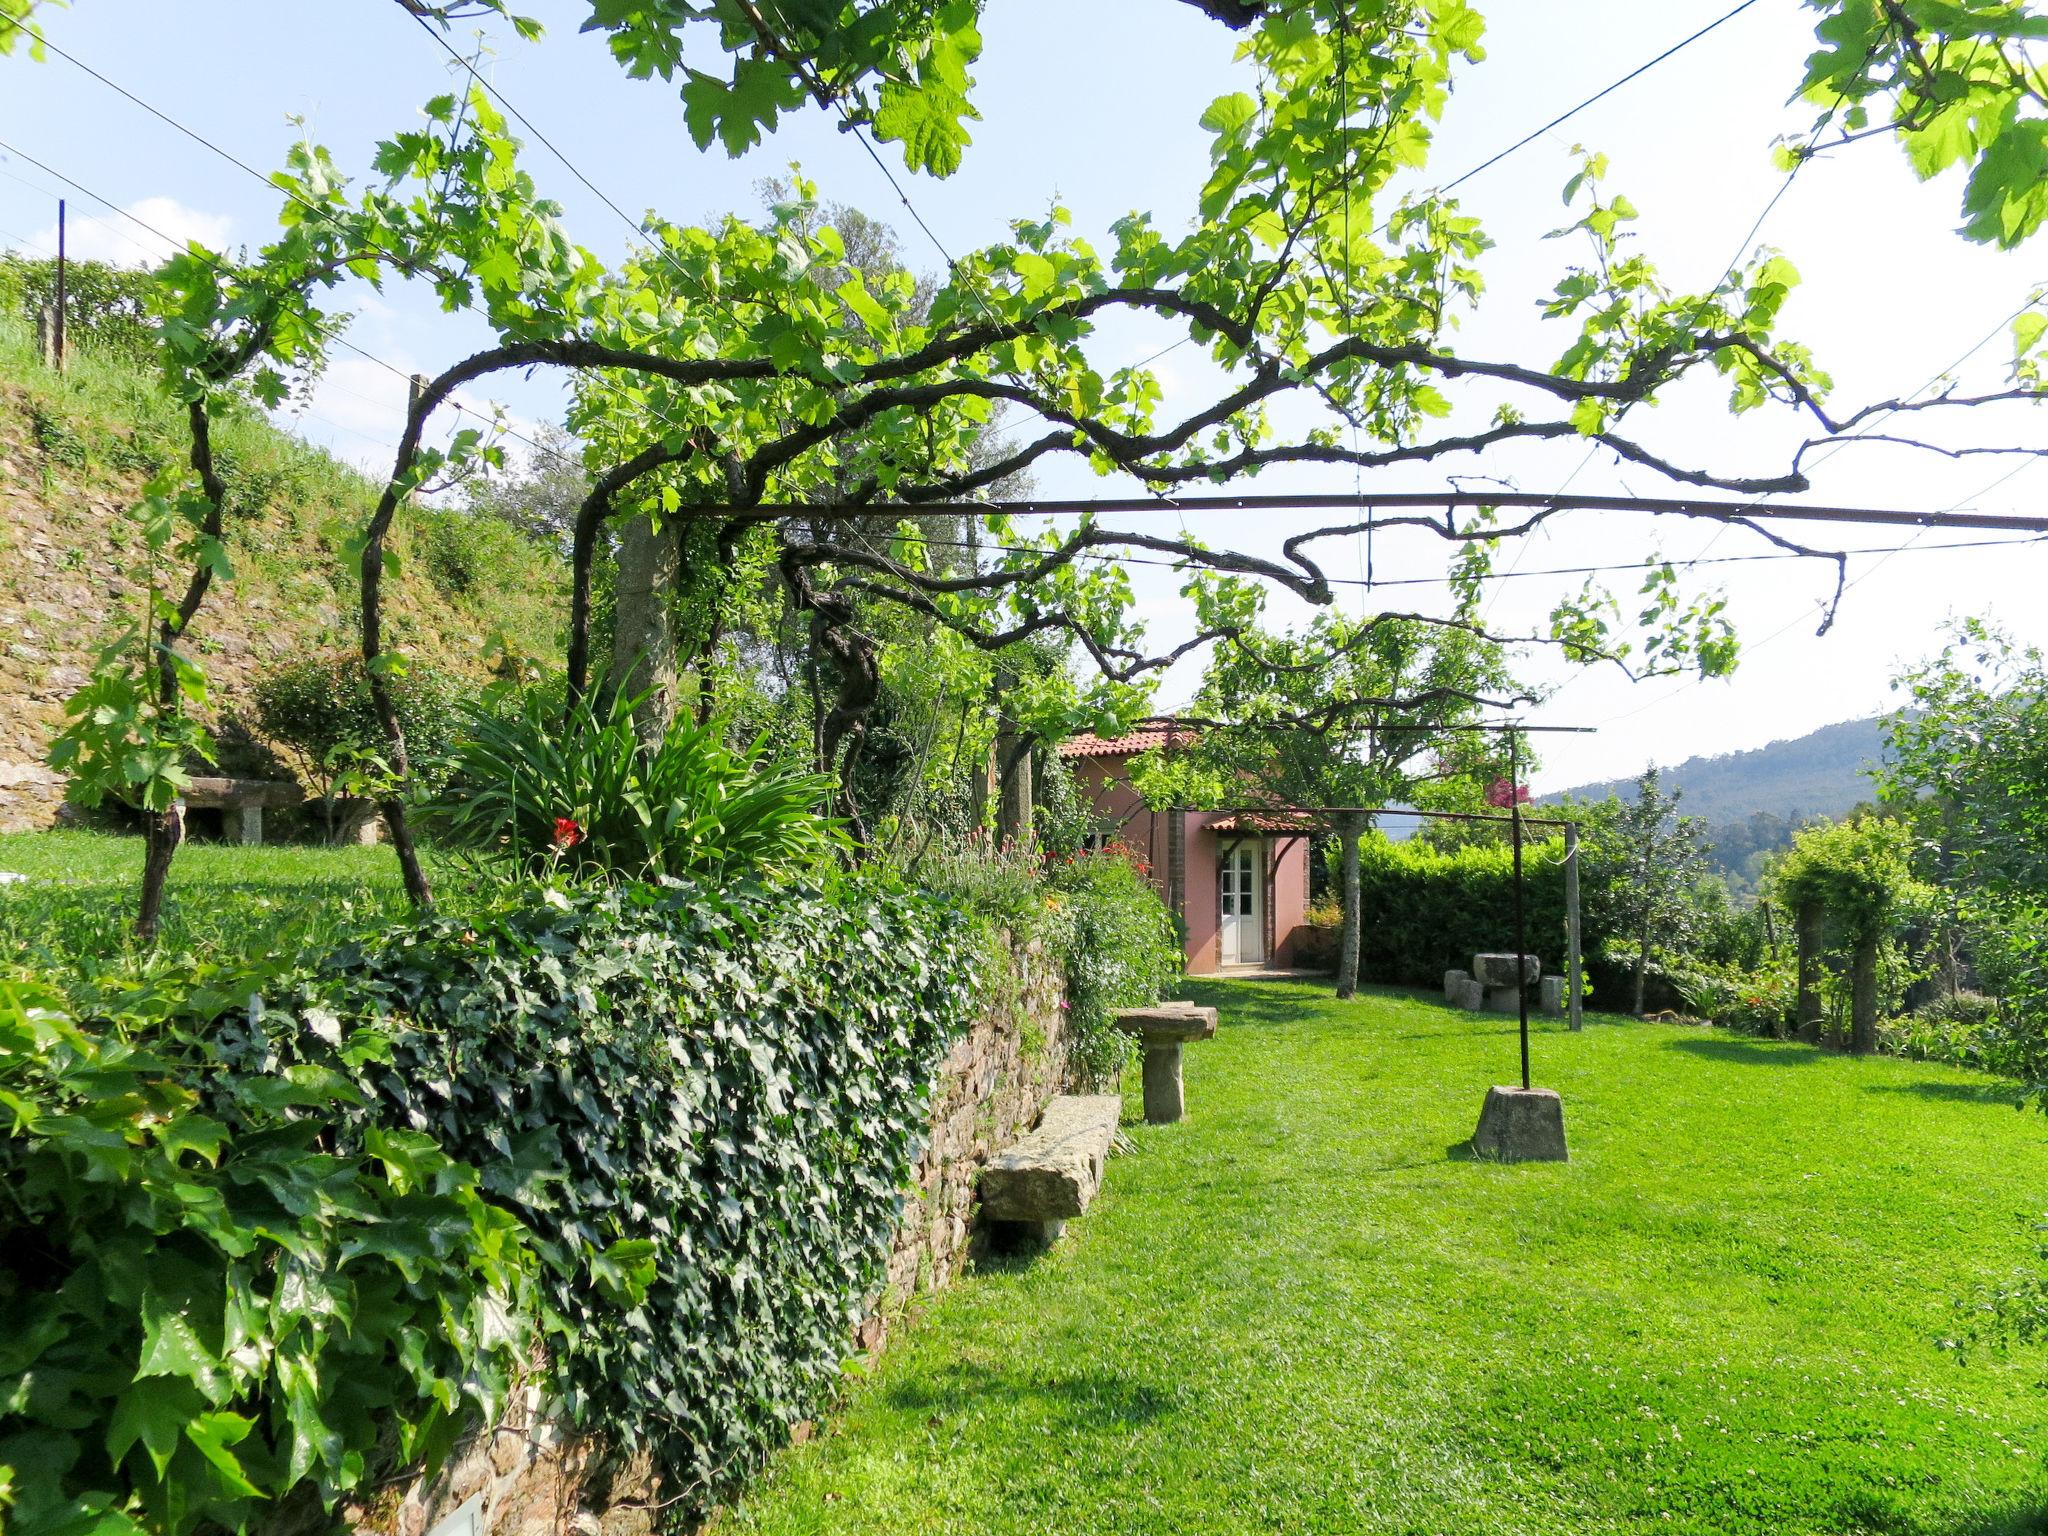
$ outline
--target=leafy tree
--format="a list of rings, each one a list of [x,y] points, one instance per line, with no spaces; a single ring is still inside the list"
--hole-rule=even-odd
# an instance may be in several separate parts
[[[1476,721],[1482,705],[1504,703],[1512,687],[1500,642],[1462,623],[1434,623],[1417,616],[1385,614],[1366,619],[1325,612],[1297,632],[1264,634],[1245,616],[1230,639],[1217,648],[1190,712],[1178,717],[1194,731],[1191,743],[1172,752],[1147,753],[1133,763],[1133,782],[1154,806],[1268,807],[1299,810],[1337,838],[1342,860],[1342,922],[1337,987],[1340,998],[1356,994],[1361,926],[1359,843],[1371,826],[1373,807],[1436,804],[1446,781],[1472,777],[1486,746],[1447,728]]]
[[[474,514],[498,518],[534,540],[566,549],[578,508],[589,492],[590,479],[582,460],[581,446],[562,426],[544,422],[535,436],[535,448],[521,466],[476,475],[463,484],[463,505]]]
[[[1978,967],[2000,995],[2010,1022],[2012,1071],[2035,1085],[2048,1083],[2048,945],[2039,935],[2048,932],[2048,660],[1995,626],[1973,619],[1957,623],[1950,643],[1936,658],[1906,671],[1895,683],[1909,702],[1886,720],[1889,752],[1881,789],[1887,805],[1910,821],[1922,840],[1924,872],[1939,884],[1949,921],[1965,938]],[[1961,967],[1951,961],[1951,986]]]
[[[1582,848],[1588,869],[1596,873],[1585,894],[1593,926],[1623,947],[1632,971],[1632,1012],[1643,1013],[1649,967],[1655,954],[1684,946],[1702,916],[1696,892],[1709,871],[1704,820],[1678,812],[1682,791],[1664,792],[1658,770],[1651,766],[1638,780],[1633,798],[1616,800],[1605,814],[1590,817],[1584,825]]]
[[[161,714],[178,715],[185,629],[225,563],[204,416],[237,390],[273,401],[320,359],[336,323],[318,305],[344,279],[416,282],[490,322],[496,341],[443,367],[413,401],[388,477],[357,545],[364,660],[391,771],[382,806],[413,900],[432,899],[405,820],[410,759],[389,683],[405,666],[382,613],[391,525],[436,478],[503,455],[484,431],[429,448],[428,426],[454,394],[510,369],[570,369],[592,483],[571,531],[570,698],[591,687],[592,565],[614,518],[688,525],[687,579],[725,595],[778,580],[819,654],[818,758],[846,787],[891,664],[884,613],[916,615],[977,669],[1025,641],[1066,636],[1095,676],[1049,675],[1021,702],[1037,735],[1131,718],[1156,673],[1182,653],[1244,632],[1247,590],[1265,586],[1328,609],[1335,591],[1321,559],[1371,525],[1428,528],[1456,552],[1454,582],[1482,581],[1494,548],[1560,513],[1556,500],[1504,521],[1476,494],[1447,497],[1457,514],[1352,518],[1293,537],[1277,559],[1084,520],[1062,531],[980,518],[973,569],[915,521],[874,539],[875,505],[951,512],[1016,472],[1062,454],[1160,489],[1209,485],[1290,463],[1396,471],[1524,443],[1585,440],[1682,487],[1758,495],[1807,489],[1806,454],[1881,410],[1965,408],[1984,395],[1837,408],[1818,363],[1776,328],[1797,271],[1767,252],[1700,293],[1675,292],[1624,238],[1633,210],[1591,156],[1567,188],[1584,254],[1566,262],[1544,314],[1559,347],[1549,364],[1461,355],[1453,327],[1482,292],[1486,234],[1449,199],[1388,185],[1423,164],[1458,65],[1479,55],[1482,23],[1460,0],[1400,0],[1365,13],[1339,0],[1204,6],[1239,29],[1235,46],[1258,82],[1204,112],[1212,163],[1192,227],[1167,233],[1141,213],[1119,220],[1107,252],[1071,237],[1058,209],[957,260],[932,292],[901,271],[870,281],[803,185],[762,224],[645,224],[647,243],[610,271],[562,229],[487,93],[434,100],[421,123],[377,146],[374,181],[352,188],[323,149],[301,144],[277,183],[286,198],[280,238],[243,263],[194,249],[161,274],[166,387],[194,409],[193,476],[171,490],[193,529],[191,578],[151,633]],[[808,94],[900,141],[913,162],[944,171],[957,156],[975,37],[973,4],[878,0],[829,17],[731,0],[687,8],[604,0],[592,18],[630,69],[682,77],[694,130],[737,146]],[[1658,565],[1629,613],[1597,586],[1560,600],[1546,635],[1576,660],[1718,675],[1736,660],[1722,601]],[[1782,410],[1811,424],[1784,459],[1735,472],[1687,462],[1648,443],[1635,428],[1686,377],[1718,375],[1736,412]],[[1105,362],[1091,342],[1102,319],[1135,313],[1183,327],[1225,376],[1213,399],[1168,420],[1152,373]],[[1201,624],[1191,646],[1148,648],[1117,555],[1180,562]],[[149,729],[120,727],[102,746],[142,783],[166,757]],[[681,68],[683,32],[716,20],[732,78]],[[176,838],[157,814],[142,907],[146,930]],[[1033,423],[992,463],[979,448],[999,406]],[[1828,554],[1765,532],[1732,503],[1699,511],[1800,553]],[[1443,429],[1454,389],[1493,424]],[[1327,424],[1282,431],[1296,403],[1327,408]],[[2036,398],[2041,386],[2025,371],[1995,398]]]
[[[1866,814],[1845,822],[1820,824],[1801,831],[1772,872],[1773,889],[1796,918],[1799,947],[1799,1025],[1802,1038],[1817,1038],[1819,1030],[1818,977],[1825,932],[1831,925],[1851,951],[1851,1049],[1861,1055],[1877,1049],[1879,948],[1900,921],[1924,903],[1925,893],[1912,874],[1914,842],[1910,827],[1896,819]]]

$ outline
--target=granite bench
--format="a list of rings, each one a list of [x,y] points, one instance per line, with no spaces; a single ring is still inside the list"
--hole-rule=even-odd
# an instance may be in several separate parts
[[[980,1173],[979,1192],[982,1214],[997,1234],[1038,1246],[1048,1245],[1058,1237],[1066,1221],[1083,1214],[1099,1189],[1121,1113],[1121,1099],[1115,1095],[1061,1095],[1050,1100],[1035,1129],[995,1156]]]

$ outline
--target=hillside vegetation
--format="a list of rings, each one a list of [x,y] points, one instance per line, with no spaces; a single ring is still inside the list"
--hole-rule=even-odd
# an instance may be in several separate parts
[[[62,800],[62,787],[41,763],[68,696],[84,681],[98,645],[115,629],[140,617],[143,595],[132,578],[141,537],[126,515],[151,473],[183,455],[185,436],[181,409],[157,392],[150,373],[125,362],[78,353],[61,377],[40,363],[27,325],[0,317],[0,716],[0,832],[48,825]],[[236,579],[205,606],[193,627],[193,647],[214,686],[212,713],[226,771],[276,774],[263,743],[246,734],[250,692],[265,669],[289,659],[355,644],[357,583],[340,552],[367,515],[373,495],[364,476],[250,411],[216,419],[218,455],[231,491],[227,541]],[[401,514],[394,536],[401,576],[386,587],[389,622],[409,653],[453,674],[481,677],[506,656],[557,657],[565,573],[556,556],[495,518],[423,505]]]
[[[1683,791],[1683,811],[1718,825],[1740,821],[1760,812],[1790,821],[1817,816],[1838,817],[1876,794],[1870,776],[1883,756],[1883,732],[1878,717],[1827,725],[1798,738],[1773,742],[1757,749],[1713,756],[1696,756],[1660,772],[1665,789]],[[1630,777],[1589,784],[1544,797],[1600,800],[1612,795],[1631,800],[1637,783]]]

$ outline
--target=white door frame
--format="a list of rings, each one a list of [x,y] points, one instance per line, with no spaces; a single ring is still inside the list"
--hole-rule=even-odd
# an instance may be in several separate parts
[[[1265,961],[1264,932],[1264,847],[1262,839],[1248,839],[1220,848],[1218,866],[1219,966],[1256,965]]]

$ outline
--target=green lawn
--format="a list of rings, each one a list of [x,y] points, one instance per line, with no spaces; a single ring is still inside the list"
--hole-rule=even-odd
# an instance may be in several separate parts
[[[812,1442],[787,1452],[721,1525],[723,1532],[1173,1532],[1921,1532],[1951,1535],[2048,1529],[2048,1400],[2043,1357],[1951,1356],[1936,1345],[1956,1325],[1954,1302],[2026,1263],[2048,1189],[2048,1121],[2015,1113],[1988,1079],[1921,1064],[1824,1056],[1806,1047],[1595,1017],[1581,1036],[1546,1030],[1536,1042],[1537,1078],[1565,1094],[1570,1165],[1484,1165],[1462,1156],[1486,1086],[1516,1073],[1513,1027],[1396,995],[1339,1005],[1311,986],[1238,982],[1197,988],[1224,1011],[1221,1036],[1188,1051],[1189,1122],[1160,1129],[1125,1120],[1137,1154],[1113,1160],[1103,1196],[1047,1259],[970,1278],[932,1302]]]
[[[174,861],[166,901],[161,950],[167,964],[192,955],[223,959],[317,944],[345,931],[403,916],[406,903],[394,855],[388,847],[243,846],[193,841],[180,849]],[[144,963],[131,938],[144,846],[141,838],[75,830],[0,836],[0,870],[28,876],[24,882],[0,884],[0,960],[16,959],[51,974],[129,972]]]

